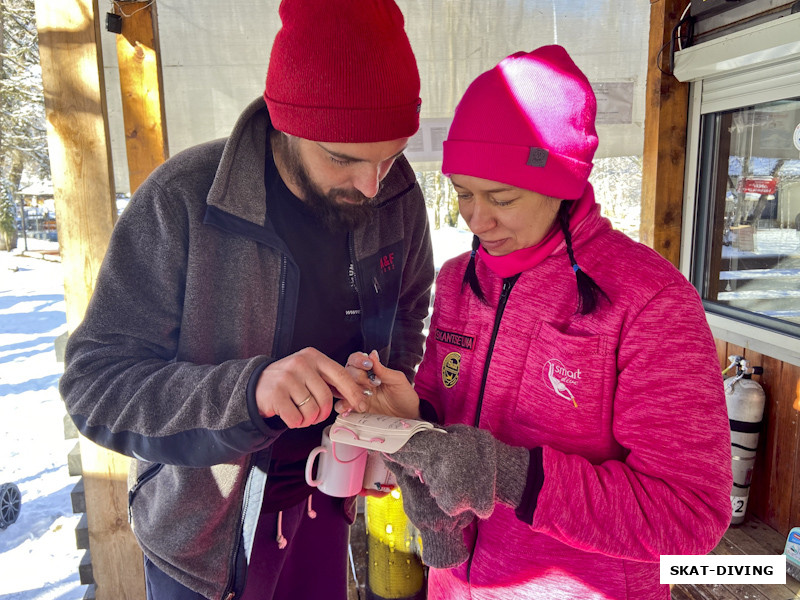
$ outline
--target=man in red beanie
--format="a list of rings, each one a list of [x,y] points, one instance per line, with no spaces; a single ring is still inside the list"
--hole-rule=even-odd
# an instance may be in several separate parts
[[[334,394],[355,411],[370,410],[371,393],[355,383],[343,367],[351,352],[377,349],[382,361],[412,377],[420,356],[434,270],[425,204],[413,173],[402,153],[419,124],[419,77],[400,11],[392,0],[283,0],[279,10],[283,25],[273,44],[265,93],[241,114],[229,138],[188,149],[167,161],[138,189],[116,227],[85,319],[70,337],[60,390],[73,420],[84,435],[100,444],[137,459],[132,467],[129,509],[135,534],[144,552],[148,600],[346,598],[347,541],[356,499],[329,498],[306,485],[303,473],[307,455],[320,442],[322,429],[334,420]]]

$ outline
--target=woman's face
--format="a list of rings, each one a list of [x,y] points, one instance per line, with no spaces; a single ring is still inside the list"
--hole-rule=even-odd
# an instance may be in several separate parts
[[[560,200],[531,191],[501,183],[466,175],[455,174],[450,177],[458,196],[460,213],[473,233],[480,239],[481,244],[490,255],[501,256],[517,250],[535,245],[543,239],[555,222]]]

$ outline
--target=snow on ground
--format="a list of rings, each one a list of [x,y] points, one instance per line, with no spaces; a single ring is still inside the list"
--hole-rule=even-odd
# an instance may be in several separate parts
[[[18,520],[0,532],[0,600],[76,600],[83,597],[85,586],[79,585],[78,566],[82,551],[77,550],[74,531],[80,516],[72,513],[70,491],[78,479],[68,475],[67,455],[75,440],[65,441],[63,422],[64,408],[56,387],[64,366],[57,362],[54,347],[55,338],[66,330],[63,278],[60,263],[20,256],[16,253],[0,252],[0,483],[14,482],[21,490],[22,504]],[[28,239],[28,250],[45,249],[52,246],[46,242]]]
[[[78,568],[83,551],[77,549],[74,530],[81,516],[72,514],[70,492],[78,479],[68,475],[67,455],[76,440],[64,440],[63,419],[65,412],[56,386],[64,366],[56,360],[54,341],[66,328],[63,279],[60,263],[33,257],[24,257],[18,251],[0,253],[0,483],[14,482],[21,490],[22,504],[18,520],[0,532],[0,600],[77,600],[83,598],[86,588],[79,583]],[[468,232],[449,228],[433,232],[436,267],[448,258],[470,249],[471,236]],[[55,249],[58,245],[28,238],[29,251]]]

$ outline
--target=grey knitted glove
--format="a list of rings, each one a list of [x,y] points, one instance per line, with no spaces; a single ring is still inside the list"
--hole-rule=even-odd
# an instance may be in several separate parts
[[[403,447],[387,458],[405,467],[406,474],[414,474],[421,478],[440,508],[449,515],[454,516],[470,511],[480,518],[488,518],[493,511],[496,500],[514,508],[518,506],[525,488],[530,453],[526,448],[509,446],[497,440],[488,431],[464,425],[453,425],[445,428],[447,433],[430,429],[419,432],[410,438]]]
[[[415,475],[409,475],[402,466],[387,460],[386,465],[395,475],[402,493],[404,510],[411,522],[419,529],[422,540],[422,561],[428,566],[442,569],[455,567],[465,562],[469,557],[469,552],[464,542],[462,531],[475,517],[469,512],[454,517],[444,514],[426,488]]]

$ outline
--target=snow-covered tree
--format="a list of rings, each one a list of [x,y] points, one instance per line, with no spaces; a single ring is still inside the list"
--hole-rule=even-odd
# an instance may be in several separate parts
[[[47,149],[44,102],[35,18],[34,0],[0,0],[0,226],[4,231],[8,222],[14,223],[13,209],[24,173],[32,179],[49,179],[50,169]],[[4,237],[0,235],[0,249]],[[12,228],[10,236],[16,231]]]

